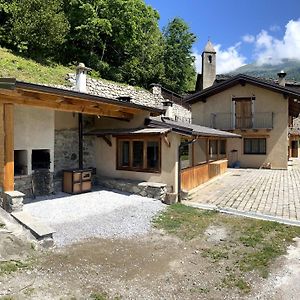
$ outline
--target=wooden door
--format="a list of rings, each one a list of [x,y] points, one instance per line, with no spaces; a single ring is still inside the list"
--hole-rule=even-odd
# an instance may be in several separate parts
[[[252,104],[251,100],[239,100],[235,102],[235,108],[236,126],[234,126],[238,129],[243,129],[252,128]]]

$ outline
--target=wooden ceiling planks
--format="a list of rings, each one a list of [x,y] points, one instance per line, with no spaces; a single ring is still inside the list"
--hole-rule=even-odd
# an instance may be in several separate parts
[[[101,103],[100,101],[83,100],[82,98],[78,98],[69,96],[65,96],[47,93],[43,93],[40,91],[31,91],[20,89],[19,88],[15,90],[10,90],[0,89],[0,102],[5,103],[12,103],[42,108],[45,108],[63,111],[73,112],[111,117],[128,120],[132,119],[134,114],[137,114],[141,110],[134,108],[129,108],[114,104]]]

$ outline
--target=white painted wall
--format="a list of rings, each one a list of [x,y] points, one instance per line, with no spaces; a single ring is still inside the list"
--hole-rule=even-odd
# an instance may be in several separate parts
[[[27,150],[27,158],[28,174],[32,174],[31,165],[31,154],[33,149],[49,149],[50,151],[51,164],[50,165],[50,171],[53,172],[54,168],[54,116],[55,112],[52,110],[15,105],[14,114],[14,150]]]

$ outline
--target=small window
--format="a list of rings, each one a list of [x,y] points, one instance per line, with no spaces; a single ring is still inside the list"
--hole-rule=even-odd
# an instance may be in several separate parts
[[[212,55],[209,55],[208,57],[208,61],[211,65],[212,61]]]
[[[119,138],[117,143],[118,147],[117,152],[117,169],[122,169],[130,171],[158,172],[160,172],[160,138],[149,138],[141,139],[129,138],[127,139],[123,138]]]
[[[244,154],[258,154],[263,155],[261,154],[266,154],[266,139],[264,138],[245,138],[244,141]]]

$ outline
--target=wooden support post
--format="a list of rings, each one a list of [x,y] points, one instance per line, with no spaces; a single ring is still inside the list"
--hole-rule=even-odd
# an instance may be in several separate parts
[[[4,189],[4,167],[5,163],[4,159],[5,155],[4,144],[4,135],[5,137],[4,130],[4,105],[2,104],[0,104],[0,194]]]
[[[14,191],[14,105],[12,104],[4,104],[4,135],[5,133],[4,140],[4,151],[5,156],[4,161],[5,165],[4,166],[4,181],[3,188],[4,186],[4,191]]]
[[[209,161],[209,138],[207,138],[206,141],[206,160],[208,164]]]

